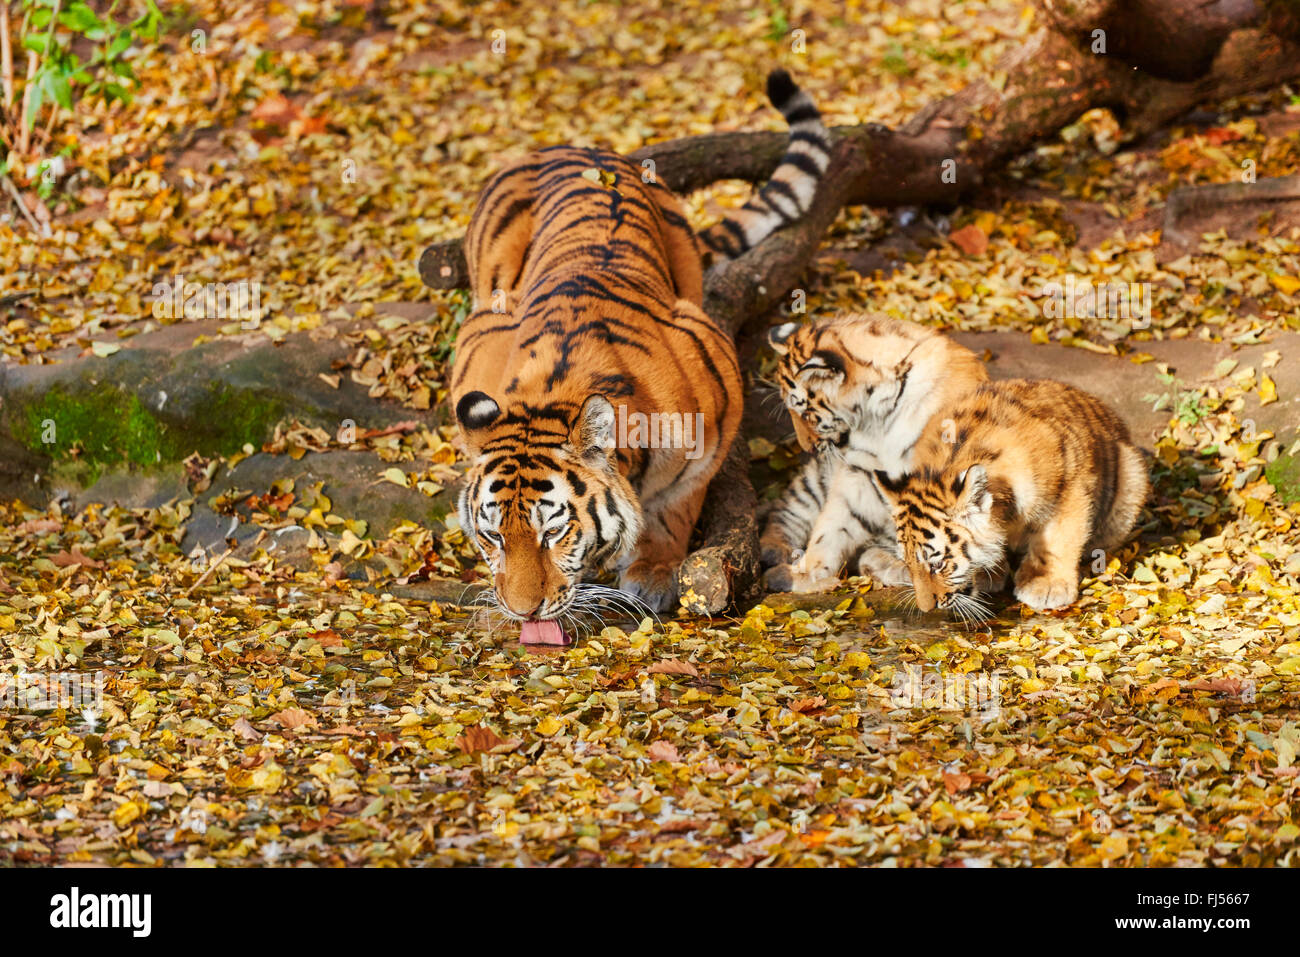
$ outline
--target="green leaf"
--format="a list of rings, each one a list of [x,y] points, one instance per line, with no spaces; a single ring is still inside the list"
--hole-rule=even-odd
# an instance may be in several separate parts
[[[43,85],[48,96],[60,106],[66,109],[71,109],[72,105],[71,87],[66,77],[57,73],[51,73],[46,75],[43,81]]]
[[[104,92],[105,99],[109,101],[116,99],[121,101],[125,104],[131,104],[133,97],[129,90],[118,84],[114,83],[109,83],[105,85]]]
[[[29,129],[34,127],[42,105],[43,105],[44,97],[43,87],[40,83],[32,84],[26,119],[25,117]]]
[[[153,40],[157,38],[159,26],[164,16],[153,0],[146,0],[146,13],[131,23],[131,28],[137,35],[146,39]]]
[[[118,57],[130,47],[132,42],[132,37],[130,33],[124,29],[118,35],[109,46],[106,55],[106,59],[112,60]]]
[[[59,19],[60,23],[77,32],[87,34],[91,31],[103,28],[105,24],[99,18],[92,9],[82,2],[75,2],[61,13]]]

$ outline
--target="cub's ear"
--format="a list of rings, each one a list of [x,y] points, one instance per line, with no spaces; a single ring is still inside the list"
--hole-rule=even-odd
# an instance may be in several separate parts
[[[490,426],[499,418],[501,411],[496,401],[482,391],[473,391],[464,395],[456,405],[455,413],[466,449],[472,457],[476,457],[482,444],[484,430]]]
[[[614,468],[615,432],[615,409],[604,395],[592,394],[584,402],[571,428],[570,435],[570,445],[590,466],[610,469]]]
[[[786,355],[788,351],[787,339],[799,328],[798,323],[790,322],[769,329],[768,338],[769,344],[775,353],[780,356]]]
[[[993,495],[988,489],[988,476],[984,465],[975,464],[962,471],[951,482],[951,490],[957,501],[957,511],[968,515],[975,514],[986,514],[992,509]]]
[[[878,469],[873,472],[874,481],[884,498],[891,504],[896,504],[898,496],[908,484],[908,476],[904,474],[895,479],[890,477],[887,471]]]

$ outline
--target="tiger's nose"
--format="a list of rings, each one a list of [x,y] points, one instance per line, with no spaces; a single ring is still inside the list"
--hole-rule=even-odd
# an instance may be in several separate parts
[[[527,606],[528,602],[517,604],[503,597],[502,602],[507,609],[514,614],[524,618],[535,618],[545,601],[538,601],[529,608]]]

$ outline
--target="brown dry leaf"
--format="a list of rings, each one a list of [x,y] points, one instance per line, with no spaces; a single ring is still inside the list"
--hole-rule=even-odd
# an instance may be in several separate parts
[[[969,789],[972,783],[972,777],[964,773],[958,773],[944,772],[943,777],[945,788],[950,795],[958,793]]]
[[[367,732],[352,725],[342,724],[332,728],[322,729],[320,733],[329,736],[364,736]]]
[[[58,567],[68,567],[76,565],[94,569],[101,569],[105,566],[100,562],[90,558],[82,553],[78,548],[74,547],[71,551],[62,550],[50,556],[50,561]]]
[[[967,255],[983,255],[988,248],[989,238],[978,226],[971,224],[949,233],[949,240]]]
[[[257,731],[245,717],[239,717],[233,725],[233,730],[246,740],[253,741],[259,741],[263,740],[264,736],[261,732]]]
[[[294,730],[303,726],[315,728],[319,727],[318,721],[314,714],[298,707],[291,707],[282,710],[270,716],[267,720],[277,723],[285,730]]]
[[[1140,704],[1149,703],[1153,701],[1168,701],[1178,696],[1181,690],[1179,682],[1172,678],[1166,677],[1147,685],[1138,690],[1134,697],[1135,701]]]
[[[659,674],[682,675],[697,677],[699,673],[695,666],[689,662],[677,659],[664,659],[650,666],[647,670],[647,674]]]
[[[799,713],[807,713],[815,711],[825,707],[827,700],[824,696],[818,695],[819,696],[801,698],[793,702],[789,705],[790,710]]]
[[[304,116],[302,111],[291,101],[281,93],[274,93],[261,100],[251,113],[252,118],[270,125],[285,127]]]
[[[647,749],[647,756],[657,761],[679,762],[679,755],[676,746],[667,741],[659,740],[650,745]]]
[[[491,728],[481,725],[476,725],[465,729],[463,733],[455,738],[454,743],[457,748],[466,753],[473,753],[483,751],[491,751],[505,742]]]
[[[306,637],[318,641],[323,648],[341,647],[344,645],[344,641],[340,635],[332,629],[326,629],[310,633]]]
[[[686,818],[673,818],[659,824],[659,833],[683,833],[698,829],[705,826],[702,822],[692,818]]]

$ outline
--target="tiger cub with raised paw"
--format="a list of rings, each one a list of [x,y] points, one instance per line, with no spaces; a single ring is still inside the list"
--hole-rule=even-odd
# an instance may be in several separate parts
[[[910,580],[906,566],[898,559],[891,511],[871,477],[877,469],[899,478],[911,471],[915,445],[932,416],[988,380],[980,358],[940,333],[915,324],[878,315],[848,314],[802,326],[790,323],[773,328],[768,339],[778,358],[777,378],[801,448],[814,454],[772,511],[760,543],[769,588],[803,592],[833,588],[845,563],[857,558],[857,570],[883,584],[906,584]]]
[[[1150,487],[1145,462],[1120,417],[1097,397],[1059,382],[1044,380],[1009,380],[986,384],[931,420],[918,447],[914,472],[902,478],[880,470],[874,476],[891,503],[901,557],[908,568],[919,611],[942,608],[969,620],[988,617],[988,607],[980,592],[1001,590],[1009,553],[1024,551],[1014,581],[1016,599],[1038,612],[1070,605],[1078,598],[1080,561],[1094,549],[1109,550],[1123,543],[1133,529]]]

